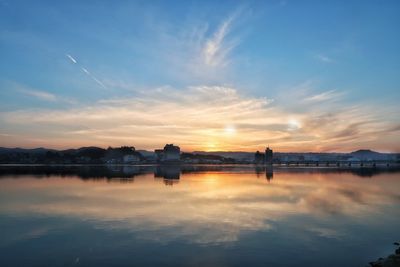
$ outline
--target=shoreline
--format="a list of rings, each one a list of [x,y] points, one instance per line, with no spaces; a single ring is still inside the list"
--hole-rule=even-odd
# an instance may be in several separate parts
[[[151,166],[217,166],[250,166],[258,168],[304,168],[327,169],[329,168],[334,169],[342,169],[367,168],[371,169],[376,168],[400,168],[400,163],[376,163],[352,164],[322,164],[292,163],[271,164],[271,165],[248,163],[195,163],[177,162],[172,163],[139,163],[135,164],[119,163],[112,164],[108,163],[45,163],[0,163],[0,166],[10,166],[14,167],[19,166],[94,166],[92,167],[99,166],[144,166],[142,167]]]

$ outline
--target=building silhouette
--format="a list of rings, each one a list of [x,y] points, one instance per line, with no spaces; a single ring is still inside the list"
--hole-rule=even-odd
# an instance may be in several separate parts
[[[269,165],[271,165],[273,162],[273,150],[268,147],[267,147],[265,151],[265,163]]]
[[[157,162],[161,162],[163,158],[164,150],[162,149],[155,149],[154,153],[155,151],[156,160]]]
[[[265,154],[258,151],[254,154],[254,163],[257,164],[263,164],[272,165],[273,161],[273,150],[268,147],[267,147],[265,151]]]
[[[123,158],[123,163],[126,164],[130,164],[139,163],[141,159],[140,158],[137,154],[127,154],[129,155],[124,155]]]
[[[157,162],[166,162],[164,163],[171,162],[179,162],[180,160],[180,147],[172,144],[166,144],[163,149],[157,149],[153,152],[155,152]]]
[[[254,159],[254,163],[257,164],[264,164],[265,160],[265,156],[264,154],[259,152],[258,150],[255,154]]]

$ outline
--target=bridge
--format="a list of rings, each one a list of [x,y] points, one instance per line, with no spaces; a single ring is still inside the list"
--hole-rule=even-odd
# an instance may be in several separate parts
[[[274,162],[274,165],[283,166],[308,166],[313,167],[311,166],[318,167],[341,167],[339,166],[348,167],[374,167],[381,166],[379,167],[385,166],[389,167],[391,166],[395,166],[399,164],[395,161],[382,161],[378,160],[372,161],[351,161],[325,160],[322,160],[318,161],[280,161]]]

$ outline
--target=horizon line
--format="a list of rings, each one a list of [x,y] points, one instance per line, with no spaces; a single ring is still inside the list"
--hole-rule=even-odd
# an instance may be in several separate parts
[[[154,150],[160,148],[151,149],[153,150],[143,149],[137,149],[135,146],[123,145],[121,146],[109,146],[105,147],[99,146],[84,146],[73,148],[60,148],[38,147],[10,147],[0,146],[0,148],[9,149],[27,149],[25,150],[43,149],[61,151],[73,149],[90,148],[92,147],[104,149],[112,148],[125,147],[134,147],[136,151],[141,151],[154,152]],[[400,154],[400,152],[391,152],[375,150],[367,148],[361,148],[350,151],[343,152],[337,151],[275,151],[272,147],[267,146],[272,149],[274,153],[318,153],[323,154],[321,153],[332,154],[343,154],[356,152],[362,150],[380,153],[385,154]],[[258,151],[262,153],[265,149],[263,150],[242,151],[238,150],[237,151],[231,150],[201,150],[185,151],[181,150],[182,153],[194,153],[198,152],[213,153],[254,153]]]

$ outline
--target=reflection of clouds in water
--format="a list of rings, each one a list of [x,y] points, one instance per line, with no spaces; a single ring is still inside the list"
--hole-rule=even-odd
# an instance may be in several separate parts
[[[44,180],[26,179],[1,179],[0,193],[8,200],[0,203],[0,212],[23,214],[31,213],[52,216],[65,216],[88,220],[96,227],[107,229],[122,229],[134,232],[141,238],[163,242],[179,239],[197,243],[222,243],[236,241],[242,233],[253,231],[270,230],[273,222],[279,222],[296,215],[307,215],[316,220],[332,216],[357,216],[361,218],[367,216],[381,204],[399,203],[398,195],[393,190],[395,181],[387,183],[380,179],[362,181],[349,175],[337,174],[328,175],[293,173],[277,173],[272,184],[251,174],[215,173],[201,173],[199,174],[183,174],[180,184],[171,188],[163,186],[149,174],[137,178],[133,184],[127,184],[83,181],[76,179],[61,179],[57,178]],[[304,226],[317,235],[328,238],[339,237],[341,233],[334,231],[334,225],[317,226],[311,221]],[[387,179],[395,176],[381,176]]]
[[[334,229],[327,228],[321,227],[317,227],[309,229],[310,232],[313,232],[317,234],[318,236],[333,239],[339,239],[343,237],[344,235],[345,234]]]
[[[375,212],[371,205],[388,204],[392,202],[399,202],[398,200],[399,194],[395,192],[391,192],[381,188],[372,186],[368,187],[360,187],[347,184],[343,185],[337,184],[339,185],[332,185],[319,188],[314,191],[307,194],[300,201],[300,205],[311,212],[316,215],[321,215],[325,216],[329,215],[336,216],[334,215],[360,216],[368,212]]]

